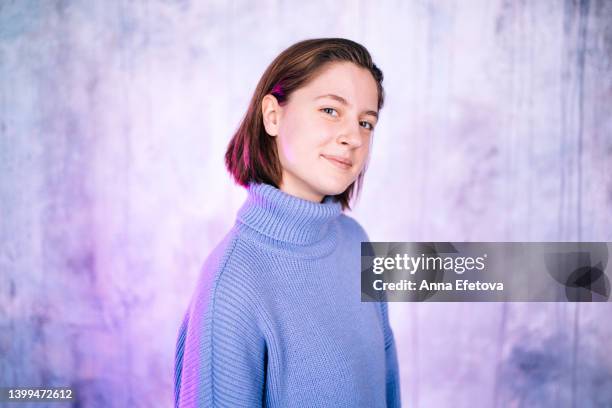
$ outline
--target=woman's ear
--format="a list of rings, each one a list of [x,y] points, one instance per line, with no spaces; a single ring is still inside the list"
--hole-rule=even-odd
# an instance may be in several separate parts
[[[272,95],[267,93],[262,100],[262,104],[261,105],[263,122],[266,133],[271,136],[277,136],[278,134],[279,125],[282,107],[278,103],[277,99]]]

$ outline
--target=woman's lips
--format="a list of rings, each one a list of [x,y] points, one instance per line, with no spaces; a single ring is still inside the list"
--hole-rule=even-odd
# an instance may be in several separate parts
[[[332,164],[341,169],[345,170],[349,169],[353,166],[352,165],[345,161],[343,161],[347,159],[337,158],[335,156],[325,155],[321,155],[322,157],[326,159]]]

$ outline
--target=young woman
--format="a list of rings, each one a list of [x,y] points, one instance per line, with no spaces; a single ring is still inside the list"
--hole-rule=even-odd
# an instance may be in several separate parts
[[[368,236],[358,222],[343,213],[360,188],[369,155],[373,134],[384,99],[383,74],[372,61],[369,52],[360,44],[341,38],[303,40],[282,52],[268,67],[258,84],[243,122],[232,139],[225,156],[227,168],[237,183],[247,188],[249,196],[238,212],[234,226],[205,261],[196,289],[180,330],[177,343],[175,373],[175,404],[181,407],[400,407],[399,374],[393,333],[389,325],[386,302],[361,302],[360,241],[368,241]]]

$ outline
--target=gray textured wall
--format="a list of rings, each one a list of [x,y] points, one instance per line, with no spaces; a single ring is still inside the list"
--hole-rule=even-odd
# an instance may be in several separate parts
[[[542,241],[587,240],[612,241],[612,1],[411,1],[401,2],[331,1],[294,2],[98,1],[0,1],[0,385],[72,385],[81,395],[81,406],[170,406],[175,335],[204,257],[229,228],[246,194],[231,183],[223,167],[223,152],[244,111],[257,80],[273,57],[293,42],[309,37],[344,36],[364,43],[384,72],[387,100],[377,131],[364,192],[353,215],[365,226],[373,241]],[[395,304],[391,304],[391,318],[398,344],[405,407],[612,407],[612,306],[606,304]]]

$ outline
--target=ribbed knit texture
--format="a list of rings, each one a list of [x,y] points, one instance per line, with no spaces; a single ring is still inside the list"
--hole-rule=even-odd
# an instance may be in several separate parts
[[[369,240],[367,234],[354,219],[343,214],[339,203],[327,196],[321,204],[304,200],[288,194],[270,185],[253,183],[248,186],[248,198],[238,213],[236,223],[205,261],[191,302],[180,329],[176,347],[175,378],[175,403],[177,407],[400,407],[399,377],[395,343],[389,323],[386,303],[360,302],[360,242]]]

